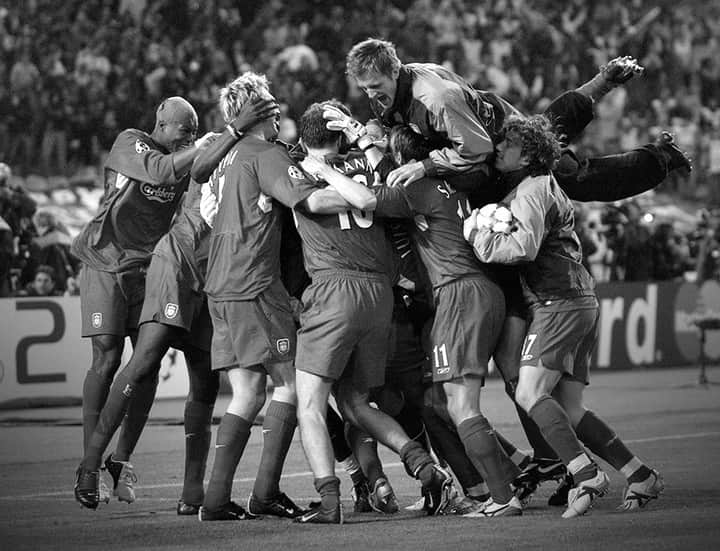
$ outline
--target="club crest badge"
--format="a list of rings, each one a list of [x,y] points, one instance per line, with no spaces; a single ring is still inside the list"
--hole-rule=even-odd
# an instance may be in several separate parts
[[[98,312],[91,314],[91,319],[92,327],[97,329],[98,328],[102,327],[103,319],[102,313]]]
[[[277,351],[281,354],[287,354],[290,350],[290,342],[288,338],[284,338],[282,339],[278,339],[276,343]]]
[[[136,153],[140,154],[144,152],[146,152],[150,150],[150,148],[148,144],[138,139],[137,139],[135,143],[135,147]]]
[[[305,179],[305,177],[302,171],[297,167],[291,164],[288,168],[288,174],[291,178],[299,180]]]
[[[178,305],[173,303],[167,303],[165,307],[164,313],[166,318],[171,319],[175,318],[178,312]]]

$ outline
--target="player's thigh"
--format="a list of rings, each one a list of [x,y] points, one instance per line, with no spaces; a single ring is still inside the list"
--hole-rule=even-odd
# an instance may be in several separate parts
[[[500,373],[504,381],[509,382],[517,379],[519,375],[519,371],[522,347],[527,331],[527,322],[525,318],[517,313],[508,311],[506,315],[500,337],[493,353],[493,358]]]
[[[467,279],[448,284],[436,291],[436,300],[437,308],[430,334],[430,360],[432,364],[434,382],[442,382],[468,375],[484,377],[487,373],[489,359],[499,337],[505,316],[505,306],[504,297],[499,287],[490,281],[479,279]]]

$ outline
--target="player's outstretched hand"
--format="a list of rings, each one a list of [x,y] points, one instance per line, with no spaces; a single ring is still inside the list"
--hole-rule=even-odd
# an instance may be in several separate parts
[[[473,230],[477,230],[477,218],[479,213],[479,209],[475,208],[477,209],[473,209],[469,216],[464,220],[463,229],[463,233],[464,237],[467,241],[471,240]]]
[[[251,102],[247,102],[243,105],[238,114],[229,124],[236,132],[243,133],[257,124],[268,118],[273,117],[280,112],[279,106],[275,100],[259,98]]]
[[[218,211],[218,199],[211,189],[209,183],[204,183],[201,188],[200,214],[204,221],[212,228],[216,216]]]
[[[641,75],[644,71],[644,66],[643,68],[633,56],[620,56],[611,60],[605,65],[600,68],[601,73],[607,81],[615,85],[623,84],[636,75]]]
[[[331,105],[325,105],[323,111],[323,118],[328,121],[326,127],[330,130],[343,132],[351,145],[357,142],[359,138],[367,134],[367,130],[363,124],[348,115],[339,109]]]
[[[386,181],[387,185],[394,187],[400,185],[407,186],[425,176],[425,168],[422,162],[413,162],[401,166],[391,171],[388,175]]]

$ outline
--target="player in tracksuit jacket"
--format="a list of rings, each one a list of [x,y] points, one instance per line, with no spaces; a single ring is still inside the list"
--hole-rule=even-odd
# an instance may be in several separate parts
[[[516,399],[534,421],[573,476],[575,487],[570,490],[564,518],[576,517],[587,512],[594,499],[605,494],[610,481],[584,450],[583,445],[626,476],[628,484],[621,506],[625,509],[640,508],[659,495],[663,488],[662,477],[635,457],[608,425],[583,405],[583,389],[587,385],[590,357],[596,341],[599,310],[592,277],[583,266],[579,240],[574,231],[573,205],[550,172],[560,154],[560,146],[547,119],[540,115],[525,119],[511,119],[505,124],[503,141],[499,145],[495,165],[512,188],[502,202],[512,211],[515,231],[498,232],[477,223],[478,211],[474,211],[464,224],[464,234],[481,262],[518,265],[524,297],[529,309],[530,320],[523,346]]]

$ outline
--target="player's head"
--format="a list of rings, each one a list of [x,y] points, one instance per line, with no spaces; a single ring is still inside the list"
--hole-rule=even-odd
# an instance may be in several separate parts
[[[341,131],[331,130],[327,128],[328,121],[323,117],[324,107],[330,105],[335,107],[351,117],[351,111],[343,104],[336,100],[330,100],[320,103],[314,103],[307,108],[300,118],[299,129],[299,135],[302,142],[308,149],[331,149],[338,153],[347,149],[347,140]]]
[[[512,117],[507,120],[503,128],[503,139],[496,147],[495,167],[502,172],[510,172],[524,168],[532,176],[549,173],[553,168],[560,157],[561,146],[549,120],[541,115],[535,115],[527,118]]]
[[[174,96],[164,100],[157,108],[155,128],[153,132],[153,139],[171,151],[176,151],[193,143],[196,137],[198,129],[198,116],[192,105],[182,97]]]
[[[399,125],[392,128],[389,139],[389,144],[391,153],[395,162],[398,166],[413,161],[421,161],[428,157],[431,150],[432,149],[427,139],[420,134],[414,131],[410,126],[404,125]]]
[[[236,78],[221,89],[219,103],[225,122],[229,122],[238,116],[243,106],[258,99],[275,99],[269,89],[269,82],[265,76],[248,71]],[[265,119],[254,127],[259,130],[263,137],[269,141],[275,141],[279,132],[280,112],[278,108],[275,116]]]
[[[346,73],[356,80],[358,86],[367,94],[371,101],[379,105],[384,112],[393,105],[397,89],[397,81],[402,63],[397,55],[394,44],[388,41],[376,39],[368,39],[353,46],[346,58]]]

